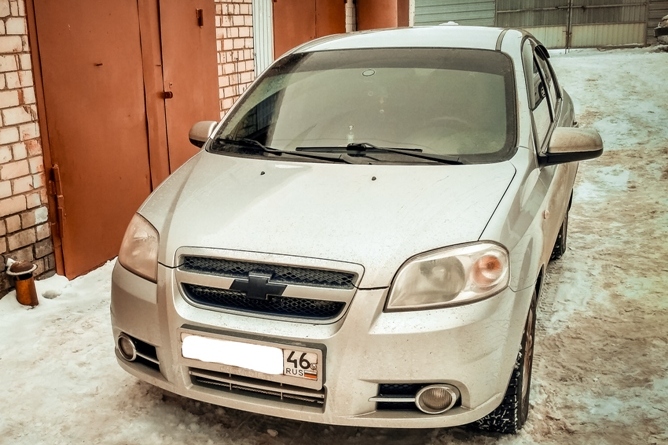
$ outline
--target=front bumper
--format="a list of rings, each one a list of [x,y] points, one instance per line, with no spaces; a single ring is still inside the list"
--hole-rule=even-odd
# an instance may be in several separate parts
[[[515,292],[510,289],[484,301],[457,307],[424,311],[383,313],[388,289],[358,290],[342,318],[331,324],[317,324],[289,322],[223,313],[194,307],[181,297],[172,269],[159,266],[159,286],[127,272],[118,262],[113,272],[111,310],[114,339],[123,332],[155,347],[157,364],[124,361],[117,351],[118,362],[125,370],[139,378],[173,393],[214,404],[279,417],[328,424],[376,427],[420,428],[448,427],[469,423],[483,417],[499,405],[504,395],[517,354],[533,289]],[[211,386],[198,385],[192,375],[193,361],[182,358],[180,336],[183,330],[210,335],[278,345],[299,345],[322,350],[324,359],[323,405],[317,406],[290,403],[281,397],[272,397],[262,392],[224,391]],[[457,387],[461,394],[461,404],[443,414],[430,415],[414,410],[380,410],[373,398],[377,396],[380,384],[421,384],[446,383]],[[262,375],[242,373],[241,380],[262,383]],[[203,363],[202,367],[211,370],[212,366]]]

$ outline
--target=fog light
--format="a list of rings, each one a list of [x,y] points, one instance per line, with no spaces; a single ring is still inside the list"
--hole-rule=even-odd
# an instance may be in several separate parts
[[[117,341],[117,346],[120,353],[123,358],[128,361],[134,361],[137,357],[137,353],[136,348],[134,342],[128,335],[124,334],[120,334]]]
[[[423,412],[429,414],[440,414],[452,408],[459,397],[459,391],[453,386],[443,384],[441,385],[431,385],[423,388],[417,393],[415,401],[416,406]]]

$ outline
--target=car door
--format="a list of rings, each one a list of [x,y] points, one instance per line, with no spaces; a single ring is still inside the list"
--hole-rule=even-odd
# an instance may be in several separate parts
[[[543,46],[531,39],[527,39],[524,44],[523,51],[523,60],[528,83],[529,100],[531,107],[534,147],[538,157],[546,152],[549,144],[550,137],[557,126],[571,126],[573,122],[572,116],[568,116],[565,112],[563,92],[559,88],[554,71],[549,63],[549,53]],[[545,197],[542,226],[543,230],[543,246],[541,258],[543,263],[547,262],[549,258],[560,228],[568,210],[573,185],[577,168],[577,163],[540,167],[539,179],[544,185],[547,191]]]

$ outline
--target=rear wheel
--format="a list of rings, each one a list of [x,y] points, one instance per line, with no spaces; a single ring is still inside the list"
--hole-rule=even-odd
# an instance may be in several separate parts
[[[522,339],[522,344],[510,380],[506,393],[502,402],[493,412],[475,422],[474,425],[479,429],[494,432],[515,434],[522,428],[528,417],[533,357],[537,298],[534,292]]]

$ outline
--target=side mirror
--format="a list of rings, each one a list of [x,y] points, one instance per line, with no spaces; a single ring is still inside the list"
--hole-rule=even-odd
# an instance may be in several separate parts
[[[189,139],[192,144],[200,148],[202,148],[205,143],[211,135],[214,129],[218,122],[212,121],[201,121],[194,124],[191,128],[189,132]]]
[[[603,144],[599,133],[593,129],[584,129],[568,127],[557,127],[552,134],[546,154],[539,156],[541,165],[551,165],[592,159],[600,156],[603,151]]]

